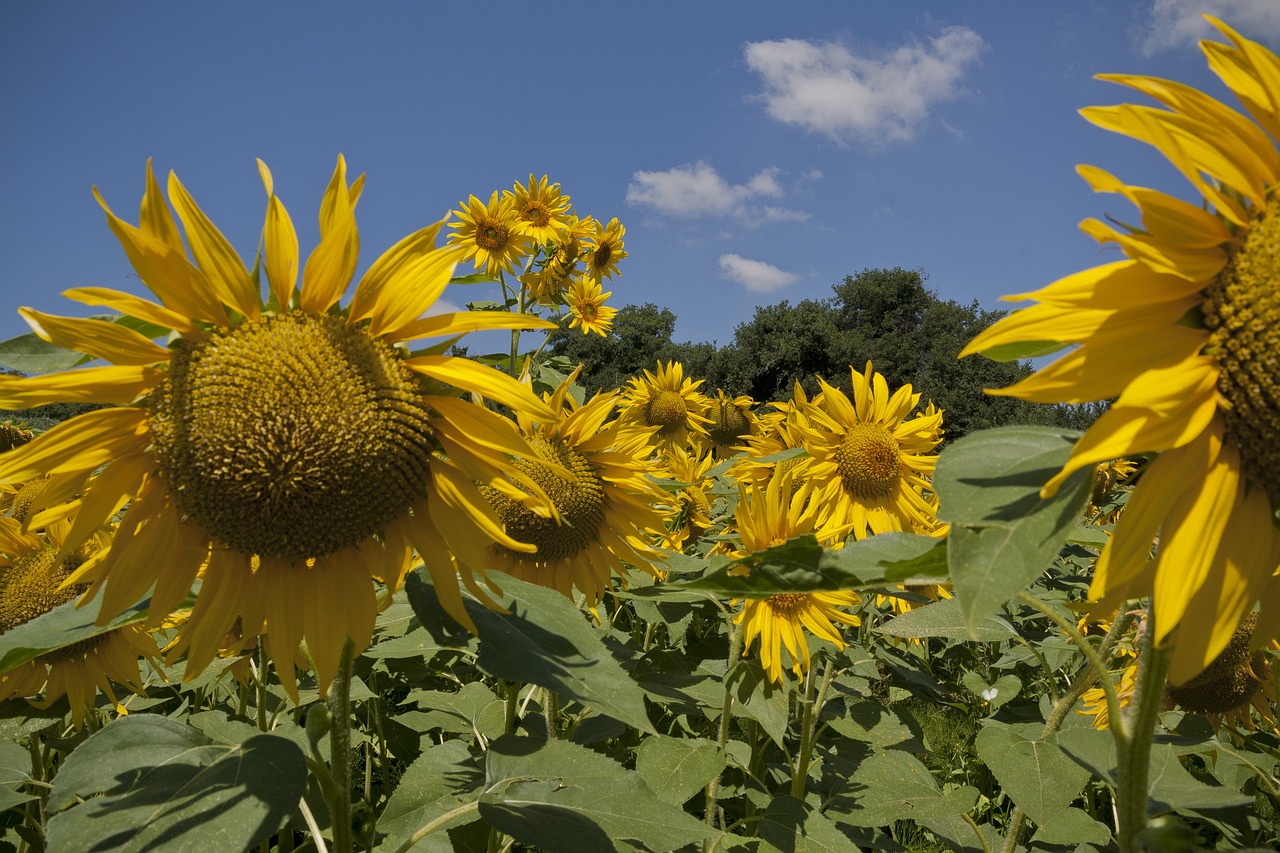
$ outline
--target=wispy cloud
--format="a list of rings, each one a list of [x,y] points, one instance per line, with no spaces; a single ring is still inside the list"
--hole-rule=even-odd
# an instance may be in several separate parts
[[[633,174],[625,197],[629,203],[648,206],[662,213],[683,218],[693,218],[706,216],[733,217],[753,226],[776,221],[802,221],[810,218],[807,213],[778,206],[756,204],[757,199],[780,199],[785,194],[778,180],[780,170],[774,166],[764,169],[744,184],[730,184],[710,165],[701,161],[695,164],[686,164],[663,171],[638,171]]]
[[[780,269],[766,262],[744,258],[736,254],[724,254],[719,259],[719,266],[724,276],[740,284],[749,291],[757,293],[772,293],[798,280],[800,276]]]
[[[1150,56],[1161,51],[1194,44],[1201,39],[1218,33],[1203,17],[1207,13],[1225,21],[1248,37],[1263,40],[1280,38],[1280,3],[1275,0],[1154,0],[1151,6],[1149,23],[1140,34],[1140,48],[1145,55]]]
[[[959,79],[986,46],[977,32],[965,27],[952,27],[925,43],[912,43],[878,55],[856,55],[839,43],[819,43],[794,39],[748,43],[744,50],[747,65],[761,76],[766,89],[762,97],[771,118],[842,141],[853,139],[872,144],[911,139],[934,105],[955,97]]]

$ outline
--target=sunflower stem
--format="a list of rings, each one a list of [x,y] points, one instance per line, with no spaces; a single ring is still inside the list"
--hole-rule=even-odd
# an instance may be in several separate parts
[[[1121,720],[1122,737],[1117,738],[1118,763],[1116,792],[1117,802],[1116,809],[1117,821],[1116,840],[1121,853],[1135,851],[1137,838],[1148,823],[1149,776],[1151,748],[1164,694],[1164,684],[1170,660],[1156,642],[1152,611],[1148,607],[1147,622],[1138,657],[1138,672],[1128,718]]]
[[[554,690],[543,688],[543,707],[548,739],[557,739],[561,737],[559,696]]]
[[[795,771],[792,779],[791,796],[803,801],[811,758],[815,744],[814,731],[814,722],[824,703],[834,674],[834,666],[828,659],[825,663],[821,684],[816,699],[812,697],[813,678],[812,669],[806,678],[803,701],[802,730]]]
[[[726,748],[729,734],[733,701],[731,674],[738,662],[742,645],[742,626],[733,622],[732,614],[726,610],[725,614],[728,625],[730,638],[721,714],[718,727],[717,744],[722,751]],[[708,784],[705,790],[706,806],[705,821],[708,826],[714,827],[721,774],[717,774]]]
[[[255,685],[256,716],[258,729],[264,732],[269,731],[267,712],[267,696],[268,658],[265,652],[264,643],[260,640],[255,651],[257,659],[257,666],[252,669]]]
[[[332,818],[333,846],[335,853],[354,853],[354,839],[352,830],[351,725],[350,690],[355,646],[348,636],[345,641],[341,653],[338,672],[334,680],[329,699],[332,722],[330,733],[330,768],[333,782],[332,795],[329,805]]]
[[[517,681],[504,681],[505,701],[504,734],[511,735],[516,732],[518,717],[519,693],[522,684]]]

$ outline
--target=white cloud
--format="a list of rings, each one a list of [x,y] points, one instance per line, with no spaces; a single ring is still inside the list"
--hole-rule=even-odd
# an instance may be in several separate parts
[[[879,56],[858,56],[838,43],[818,43],[794,39],[748,43],[744,51],[748,66],[762,77],[767,91],[762,95],[768,114],[777,120],[840,140],[852,138],[871,143],[910,139],[933,105],[956,96],[958,79],[986,46],[976,32],[965,27],[952,27],[926,44],[913,43]]]
[[[1150,22],[1142,34],[1141,50],[1148,57],[1160,51],[1195,44],[1199,39],[1218,35],[1218,31],[1203,19],[1203,15],[1210,14],[1226,22],[1249,38],[1264,40],[1280,38],[1280,3],[1275,0],[1153,0]]]
[[[778,181],[779,169],[774,166],[764,169],[745,184],[731,185],[710,165],[701,161],[695,164],[687,164],[663,171],[637,171],[633,175],[625,197],[629,203],[645,205],[665,214],[685,218],[705,216],[732,216],[750,225],[782,220],[801,221],[808,219],[808,213],[769,205],[761,207],[752,202],[759,198],[780,198],[785,194]]]
[[[757,293],[767,293],[776,291],[800,279],[797,274],[784,271],[766,262],[744,258],[736,254],[724,254],[719,259],[719,265],[724,276],[742,285],[749,291]]]

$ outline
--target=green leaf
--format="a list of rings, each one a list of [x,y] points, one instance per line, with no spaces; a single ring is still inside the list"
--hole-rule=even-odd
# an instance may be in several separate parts
[[[854,848],[851,839],[840,830],[835,823],[801,801],[788,795],[774,797],[764,813],[758,819],[758,835],[784,853],[821,853],[826,850],[832,853],[846,853]]]
[[[710,839],[717,834],[708,826],[657,796],[637,775],[608,758],[586,748],[564,741],[511,736],[504,736],[493,741],[487,754],[485,791],[480,798],[480,815],[488,824],[524,843],[553,851],[609,851],[629,849],[632,845],[655,851],[665,851]]]
[[[1168,744],[1154,744],[1151,748],[1149,776],[1149,798],[1151,813],[1156,814],[1181,809],[1204,811],[1235,808],[1253,804],[1253,798],[1226,787],[1205,784],[1196,779],[1181,765],[1175,748]],[[1116,786],[1116,753],[1114,741],[1109,733],[1089,728],[1065,729],[1058,733],[1058,744],[1069,757],[1111,786]]]
[[[851,543],[838,550],[823,548],[812,534],[795,538],[735,561],[713,558],[708,561],[709,571],[701,578],[668,584],[673,589],[695,590],[733,597],[765,597],[776,594],[865,588],[900,582],[919,575],[937,577],[945,575],[943,560],[945,548],[936,537],[898,533],[886,533]]]
[[[1080,792],[1089,773],[1060,750],[1054,733],[1043,737],[1043,727],[1040,723],[1010,724],[987,721],[974,742],[979,756],[987,765],[1005,792],[1036,824],[1043,825],[1067,808]]]
[[[1004,641],[1016,637],[1018,633],[1007,620],[997,615],[988,615],[971,631],[966,624],[959,602],[955,599],[943,599],[896,616],[873,630],[890,636],[908,638],[941,637],[956,640],[972,640],[990,642]]]
[[[917,733],[892,709],[874,700],[858,700],[839,710],[830,710],[839,707],[839,703],[832,702],[824,706],[822,718],[835,732],[850,739],[867,742],[878,750],[896,746],[911,740]]]
[[[66,647],[130,624],[140,622],[147,617],[149,599],[138,603],[104,626],[95,624],[103,600],[100,596],[81,608],[77,601],[67,602],[25,623],[19,625],[0,635],[0,672],[6,672],[53,650]]]
[[[495,600],[510,612],[499,614],[472,600],[466,600],[467,611],[475,623],[480,641],[476,665],[490,676],[540,685],[641,731],[655,734],[644,704],[644,691],[630,678],[600,640],[601,635],[571,601],[554,591],[494,571],[491,576],[506,593]]]
[[[990,713],[1017,697],[1022,687],[1022,681],[1014,675],[1008,674],[1001,677],[994,682],[989,684],[975,672],[969,671],[964,674],[962,682],[976,697],[986,703]]]
[[[1066,481],[1053,498],[1040,499],[1040,488],[1062,469],[1079,434],[1045,427],[1016,426],[987,430],[965,436],[942,453],[933,481],[940,500],[939,517],[952,524],[948,537],[948,559],[956,597],[971,637],[985,618],[1035,580],[1053,561],[1080,516],[1092,485],[1089,471],[1079,471]]]
[[[926,766],[918,759],[907,753],[895,750],[888,750],[871,756],[861,763],[851,780],[850,792],[839,795],[831,805],[831,810],[838,811],[843,819],[857,826],[883,826],[900,819],[915,819],[919,817],[963,814],[973,809],[980,793],[974,787],[964,786],[945,792],[941,790]]]
[[[643,740],[636,754],[636,771],[644,782],[664,801],[679,806],[706,787],[712,779],[717,778],[728,762],[726,754],[714,741],[700,738],[651,737]]]
[[[439,729],[451,733],[471,734],[476,732],[489,738],[503,733],[505,722],[505,705],[481,680],[464,684],[457,692],[417,690],[410,693],[405,702],[416,702],[425,713],[410,713],[396,717],[399,721],[421,732]]]
[[[498,279],[483,273],[477,273],[468,275],[451,277],[449,284],[470,284],[497,283]]]
[[[275,832],[296,809],[307,782],[306,758],[298,744],[275,734],[259,734],[237,745],[216,743],[197,730],[165,717],[143,715],[120,718],[91,736],[71,753],[60,769],[49,797],[49,809],[58,812],[48,821],[48,847],[53,850],[192,851],[246,849]]]
[[[1005,362],[1042,357],[1059,351],[1066,348],[1069,344],[1053,341],[1026,341],[1000,345],[981,352],[984,357],[997,362]]]
[[[474,800],[483,781],[483,775],[462,740],[454,739],[429,748],[404,772],[378,821],[378,831],[388,833],[382,848],[394,852],[417,831],[434,820]],[[476,812],[463,812],[456,818],[441,825],[440,830],[425,837],[411,848],[416,853],[448,853],[453,847],[445,830],[469,819],[475,819]]]
[[[0,342],[0,365],[31,375],[37,375],[66,370],[89,361],[89,357],[82,353],[49,344],[31,332]]]
[[[1042,844],[1052,844],[1072,846],[1083,843],[1106,844],[1111,840],[1111,831],[1106,825],[1099,822],[1080,809],[1074,808],[1067,808],[1057,812],[1045,822],[1036,821],[1038,825],[1032,841]]]

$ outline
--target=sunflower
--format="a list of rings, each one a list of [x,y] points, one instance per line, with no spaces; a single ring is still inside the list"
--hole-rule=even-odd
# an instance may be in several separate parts
[[[584,334],[595,333],[603,337],[609,333],[617,310],[605,304],[605,300],[613,294],[609,292],[601,292],[600,282],[589,278],[578,278],[571,284],[567,296],[567,301],[573,318],[569,328],[581,328]]]
[[[813,488],[813,499],[821,509],[820,525],[823,530],[850,529],[856,538],[892,531],[938,533],[942,530],[936,518],[936,499],[931,490],[931,477],[938,456],[933,452],[941,439],[942,413],[931,408],[909,420],[921,397],[906,384],[891,395],[885,380],[868,362],[863,374],[851,370],[853,400],[819,378],[821,393],[813,402],[802,405],[808,421],[801,429],[804,445],[811,458],[800,467]]]
[[[1203,671],[1183,684],[1166,688],[1166,698],[1186,711],[1206,716],[1216,728],[1225,718],[1252,730],[1253,724],[1251,709],[1255,709],[1271,727],[1275,727],[1274,711],[1275,689],[1267,651],[1253,648],[1254,630],[1259,622],[1255,611],[1247,615],[1226,646]]]
[[[511,466],[534,482],[551,498],[554,513],[549,517],[535,513],[523,503],[489,486],[481,489],[514,539],[537,546],[536,553],[526,553],[497,542],[487,548],[486,564],[508,574],[556,590],[572,599],[574,586],[585,595],[589,606],[594,606],[611,584],[611,573],[625,577],[628,563],[656,574],[651,561],[659,555],[646,543],[665,531],[664,514],[658,509],[666,496],[646,475],[651,469],[647,436],[639,430],[621,431],[617,420],[607,423],[617,404],[617,392],[599,394],[579,407],[568,393],[581,368],[577,369],[545,398],[555,418],[541,419],[517,413],[520,430],[535,453]]]
[[[559,183],[549,184],[547,175],[537,180],[531,172],[527,186],[518,182],[514,186],[514,193],[507,191],[503,196],[511,198],[518,225],[519,232],[539,244],[550,242],[558,243],[567,237],[569,229],[568,221],[570,197],[562,194]]]
[[[44,695],[37,707],[47,708],[64,696],[68,698],[74,726],[81,729],[86,713],[94,710],[98,690],[105,694],[119,713],[125,713],[112,686],[112,681],[140,695],[145,690],[138,666],[140,658],[156,664],[159,650],[149,634],[138,625],[128,625],[47,653],[0,675],[0,700]],[[6,632],[74,599],[82,589],[63,585],[72,572],[107,541],[109,534],[98,531],[72,553],[65,553],[63,547],[72,524],[65,519],[51,524],[42,535],[23,533],[19,521],[0,516],[0,633]]]
[[[615,216],[606,226],[596,222],[594,232],[585,251],[586,265],[586,274],[598,282],[604,277],[611,278],[618,273],[617,263],[628,255],[624,248],[625,228]]]
[[[722,389],[718,389],[715,398],[710,399],[708,413],[710,422],[707,429],[707,436],[710,449],[718,459],[733,455],[744,450],[746,439],[759,430],[758,419],[752,411],[754,401],[748,395],[740,395],[729,398]]]
[[[464,248],[463,260],[469,260],[493,277],[503,272],[514,274],[516,264],[531,254],[534,248],[532,239],[525,234],[515,207],[515,197],[509,194],[501,199],[495,190],[486,204],[473,195],[457,211],[459,221],[449,223],[449,227],[456,229],[448,238],[449,243]]]
[[[787,451],[804,451],[803,427],[809,426],[804,407],[810,402],[798,380],[793,386],[793,393],[790,399],[768,403],[771,410],[756,418],[754,431],[744,437],[745,455],[733,460],[730,471],[732,476],[740,482],[746,482],[758,488],[763,488],[776,470],[780,472],[794,469],[803,464],[808,458],[806,453],[797,453],[779,462],[761,461]]]
[[[465,620],[454,564],[434,556],[442,551],[473,555],[493,538],[514,549],[529,548],[507,537],[473,483],[491,481],[525,498],[502,476],[511,455],[530,452],[507,420],[459,397],[469,392],[545,418],[552,412],[515,380],[465,359],[404,351],[400,343],[488,328],[545,328],[541,321],[488,312],[437,315],[420,319],[449,282],[459,250],[434,248],[440,222],[404,238],[367,268],[347,308],[337,306],[356,268],[358,236],[353,212],[364,177],[349,185],[341,156],[320,209],[320,242],[300,271],[296,234],[265,165],[258,163],[268,196],[262,258],[271,296],[263,305],[255,278],[172,173],[168,194],[186,231],[190,257],[149,165],[139,227],[125,223],[98,199],[138,275],[161,303],[102,288],[76,288],[65,295],[174,331],[167,348],[120,324],[19,311],[43,339],[111,363],[37,378],[0,378],[0,407],[20,408],[63,399],[117,404],[77,416],[0,458],[0,485],[45,475],[43,523],[76,513],[63,553],[70,553],[127,503],[128,507],[110,549],[97,553],[67,579],[103,596],[101,619],[110,619],[151,591],[152,627],[178,606],[207,562],[201,589],[178,643],[188,656],[186,678],[200,673],[238,619],[246,637],[266,632],[265,647],[296,700],[292,661],[304,638],[323,691],[335,675],[346,637],[361,651],[369,642],[376,614],[374,579],[396,589],[414,547],[424,555],[445,607]]]
[[[687,447],[694,436],[706,437],[709,420],[706,414],[710,402],[697,390],[704,380],[693,381],[685,378],[683,364],[674,360],[664,365],[658,361],[656,374],[645,370],[643,377],[632,377],[629,382],[620,419],[626,427],[640,427],[651,437],[649,442],[658,448]]]
[[[716,460],[709,454],[701,455],[691,454],[683,448],[673,447],[663,456],[664,475],[680,484],[679,490],[674,493],[675,512],[667,521],[667,532],[662,538],[662,546],[672,551],[683,551],[687,540],[695,540],[705,531],[711,527],[711,513],[712,497],[709,490],[714,481],[708,475]]]
[[[1099,562],[1089,594],[1111,608],[1126,599],[1153,596],[1156,640],[1171,651],[1170,680],[1182,684],[1197,675],[1224,649],[1248,612],[1261,600],[1260,638],[1280,632],[1280,579],[1274,577],[1280,545],[1273,513],[1280,498],[1280,375],[1275,358],[1280,347],[1280,153],[1280,58],[1210,18],[1232,43],[1201,42],[1209,63],[1257,122],[1196,90],[1172,81],[1139,76],[1103,76],[1152,97],[1169,109],[1129,104],[1083,110],[1088,121],[1150,144],[1188,178],[1203,198],[1204,206],[1122,182],[1098,168],[1082,166],[1079,171],[1095,190],[1119,193],[1139,209],[1141,228],[1114,228],[1090,218],[1081,229],[1100,242],[1118,244],[1126,259],[1075,273],[1040,290],[1007,299],[1034,299],[1038,304],[1015,312],[983,332],[961,352],[1018,351],[1028,341],[1079,345],[1030,377],[998,393],[1044,403],[1117,399],[1077,443],[1064,468],[1045,485],[1048,497],[1075,471],[1104,461],[1139,454],[1156,454],[1138,482]]]
[[[759,637],[761,665],[774,683],[782,683],[783,647],[790,658],[792,671],[798,676],[808,669],[811,657],[804,630],[843,649],[847,644],[835,624],[860,625],[860,617],[843,609],[857,606],[861,599],[854,591],[841,590],[800,593],[782,593],[759,598],[746,598],[734,622],[742,625],[744,650],[748,651]],[[815,533],[825,547],[841,547],[844,535],[823,535],[816,528],[817,516],[807,499],[806,489],[792,489],[792,473],[788,471],[774,476],[763,490],[751,490],[740,484],[735,520],[742,548],[733,555],[739,557],[758,552],[801,535]]]
[[[1107,730],[1111,724],[1109,707],[1104,690],[1099,687],[1085,690],[1081,695],[1083,707],[1075,712],[1080,715],[1094,717],[1091,726],[1096,729]],[[1131,704],[1137,687],[1137,662],[1135,658],[1121,672],[1118,680],[1114,682],[1121,709],[1126,711]]]

